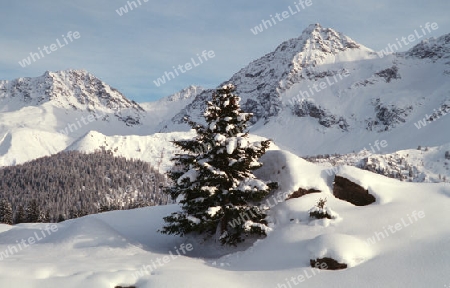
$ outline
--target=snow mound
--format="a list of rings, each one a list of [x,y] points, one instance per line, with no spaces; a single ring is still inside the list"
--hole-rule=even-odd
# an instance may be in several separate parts
[[[366,243],[366,242],[351,235],[339,234],[324,234],[312,239],[308,247],[308,248],[311,253],[311,259],[317,259],[327,257],[331,258],[341,263],[346,263],[350,267],[356,266],[370,259],[374,254]]]
[[[120,233],[102,220],[92,217],[83,217],[74,221],[67,221],[63,223],[57,233],[54,234],[54,243],[68,244],[71,248],[84,248],[105,246],[111,248],[126,248],[131,246],[130,241]]]
[[[282,193],[292,193],[300,187],[305,189],[314,188],[318,189],[322,191],[332,193],[324,178],[320,177],[323,168],[307,161],[289,152],[281,150],[269,150],[262,156],[260,160],[264,165],[254,173],[259,178],[268,181],[278,182],[279,187],[278,191]]]

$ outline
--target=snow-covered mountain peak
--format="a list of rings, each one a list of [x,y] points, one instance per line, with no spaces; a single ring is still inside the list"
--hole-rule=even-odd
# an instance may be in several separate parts
[[[140,122],[141,114],[144,110],[140,105],[135,102],[128,99],[122,94],[85,70],[80,70],[70,69],[55,72],[47,71],[42,76],[21,78],[9,81],[0,81],[0,94],[1,112],[11,112],[20,110],[28,106],[39,106],[44,104],[69,111],[86,111],[93,114],[101,112],[113,114],[128,125],[133,125]]]
[[[278,46],[274,53],[282,53],[280,52],[291,50],[291,58],[293,65],[292,70],[300,71],[303,68],[310,67],[314,67],[320,64],[323,64],[325,59],[330,56],[333,56],[342,52],[356,49],[360,49],[369,52],[373,51],[354,41],[354,40],[340,32],[338,32],[330,28],[323,28],[319,23],[309,25],[298,38],[291,39],[284,42]],[[334,57],[330,62],[337,62]]]
[[[143,109],[136,103],[129,100],[119,92],[85,70],[78,70],[70,69],[55,72],[47,71],[42,76],[20,78],[10,81],[0,81],[0,100],[5,101],[5,104],[12,104],[13,100],[22,102],[23,106],[34,105],[39,105],[46,102],[50,102],[55,106],[60,108],[91,111],[98,110],[131,108],[138,111]],[[12,105],[18,109],[21,105]]]
[[[362,47],[357,43],[349,37],[340,32],[338,32],[330,28],[324,28],[319,23],[309,25],[302,33],[302,35],[297,39],[302,41],[304,46],[303,51],[314,50],[318,50],[323,52],[328,53],[336,54],[347,49],[354,49]]]
[[[243,109],[254,114],[252,122],[278,115],[282,107],[281,94],[297,83],[309,79],[341,74],[345,72],[342,67],[335,66],[330,69],[325,65],[373,58],[377,55],[371,50],[357,43],[345,35],[330,28],[325,28],[318,24],[312,24],[307,27],[299,37],[287,40],[280,44],[275,50],[252,62],[235,74],[227,81],[218,86],[228,83],[233,83],[237,88],[236,92],[241,96]],[[211,96],[211,91],[204,91],[185,109],[174,117],[173,122],[182,124],[182,119],[188,114],[195,119],[204,109],[205,100]]]
[[[279,88],[282,92],[288,89],[294,84],[304,79],[309,79],[317,77],[323,77],[320,72],[316,71],[316,67],[321,65],[334,64],[340,62],[354,61],[373,58],[375,57],[373,51],[358,43],[349,37],[330,28],[325,28],[317,23],[308,26],[302,33],[300,37],[283,42],[275,51],[274,53],[291,50],[290,55],[286,55],[290,61],[289,66],[289,71],[286,78],[279,83]],[[328,71],[334,74],[338,71]]]

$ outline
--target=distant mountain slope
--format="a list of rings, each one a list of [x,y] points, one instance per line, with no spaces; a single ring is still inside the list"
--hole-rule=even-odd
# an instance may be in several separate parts
[[[95,131],[91,131],[68,147],[67,150],[76,150],[86,152],[92,152],[103,147],[107,150],[111,150],[114,155],[121,156],[128,158],[137,158],[150,163],[152,167],[163,173],[172,167],[171,159],[175,154],[183,152],[171,143],[172,140],[191,139],[195,136],[195,130],[187,132],[157,133],[152,135],[144,136],[131,135],[125,136],[107,136]],[[250,141],[261,141],[267,139],[254,135],[249,135]],[[270,149],[279,149],[276,145],[272,144]]]
[[[150,124],[152,121],[154,124],[156,130],[159,123],[170,119],[175,116],[178,112],[188,105],[194,100],[196,96],[206,90],[203,87],[190,85],[192,86],[187,87],[172,95],[159,99],[158,101],[141,103],[139,104],[146,112],[146,123]]]
[[[422,147],[420,146],[416,149],[403,150],[387,154],[381,154],[373,153],[369,150],[365,150],[355,153],[341,155],[335,154],[332,155],[328,154],[305,157],[306,160],[316,163],[320,163],[328,166],[327,174],[331,175],[335,174],[340,170],[339,166],[346,165],[353,166],[379,174],[404,181],[411,182],[429,182],[434,183],[443,182],[450,183],[450,143],[445,145],[436,147]],[[376,151],[375,147],[372,151]]]

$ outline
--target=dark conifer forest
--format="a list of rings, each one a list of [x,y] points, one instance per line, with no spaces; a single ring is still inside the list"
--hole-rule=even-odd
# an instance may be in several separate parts
[[[166,184],[165,175],[159,173],[144,161],[114,156],[112,152],[104,149],[89,154],[77,151],[66,151],[50,156],[44,157],[19,165],[0,168],[0,222],[9,224],[27,222],[57,222],[90,214],[113,210],[130,209],[147,206],[168,204],[168,197],[162,192]]]

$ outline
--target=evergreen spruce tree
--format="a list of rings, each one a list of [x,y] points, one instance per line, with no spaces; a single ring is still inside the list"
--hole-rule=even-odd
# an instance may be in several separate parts
[[[12,225],[13,223],[13,214],[11,204],[6,199],[2,199],[0,202],[0,223],[2,223]]]
[[[39,222],[40,218],[40,210],[37,203],[36,199],[33,199],[27,206],[26,211],[25,209],[26,217],[26,222],[29,223],[35,223]]]
[[[99,204],[98,213],[100,213],[110,211],[110,209],[109,205],[105,204]]]
[[[252,171],[262,166],[258,159],[263,155],[270,144],[270,140],[263,141],[255,144],[249,142],[246,130],[248,120],[252,117],[252,113],[244,113],[239,106],[240,98],[234,94],[235,88],[231,83],[216,90],[212,97],[212,101],[208,101],[205,113],[206,126],[185,119],[192,128],[196,130],[197,136],[191,140],[181,140],[172,142],[183,150],[184,154],[177,154],[172,159],[175,165],[167,175],[173,180],[174,185],[165,190],[174,200],[178,199],[182,210],[164,218],[166,224],[160,232],[167,234],[174,234],[182,236],[191,233],[203,235],[207,238],[214,237],[223,244],[234,245],[244,240],[247,235],[251,234],[264,235],[267,229],[265,212],[257,205],[271,190],[272,186],[256,178]],[[230,225],[235,220],[245,215],[247,221],[238,225]]]
[[[40,211],[39,217],[37,222],[42,223],[49,223],[51,222],[51,218],[49,209],[47,209],[45,213],[42,211]]]
[[[6,199],[2,199],[1,201],[0,199],[0,223],[4,223],[3,221],[3,217],[6,204],[7,200]]]
[[[19,205],[19,206],[15,214],[14,224],[18,224],[26,222],[26,217],[24,209],[22,205]]]
[[[70,208],[69,210],[69,214],[68,219],[74,219],[79,217],[78,212],[78,210],[73,208]]]

